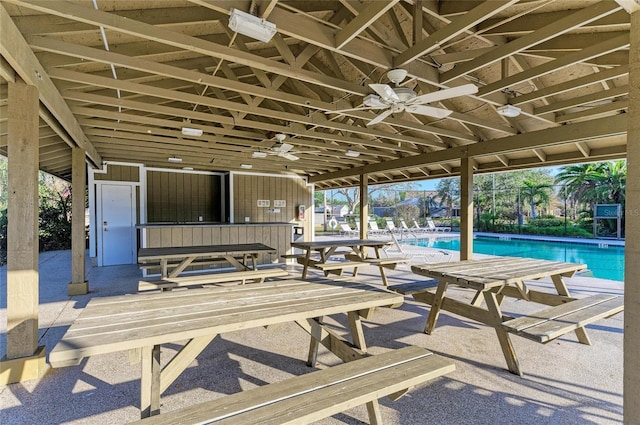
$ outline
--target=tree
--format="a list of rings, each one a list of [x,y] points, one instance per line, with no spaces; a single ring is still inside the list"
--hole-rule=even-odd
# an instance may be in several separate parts
[[[458,178],[441,179],[437,186],[437,195],[440,200],[440,204],[447,205],[447,217],[451,217],[452,213],[452,209],[454,204],[459,201],[460,193],[460,179]]]
[[[524,180],[521,195],[524,201],[525,201],[529,204],[531,213],[531,218],[535,219],[537,216],[536,210],[539,205],[549,204],[551,187],[551,185],[546,183],[539,183],[529,180]]]
[[[369,186],[368,193],[370,200],[375,193],[382,192],[386,193],[404,191],[412,189],[414,184],[410,182],[408,183],[398,183]],[[349,208],[349,213],[354,214],[360,203],[360,191],[359,187],[355,187],[351,188],[341,188],[336,190],[336,192],[346,198],[346,203]]]
[[[620,160],[613,162],[605,162],[575,165],[563,167],[556,177],[557,183],[566,185],[569,196],[575,200],[589,206],[592,210],[596,203],[618,203],[622,204],[624,210],[626,185],[626,160]]]

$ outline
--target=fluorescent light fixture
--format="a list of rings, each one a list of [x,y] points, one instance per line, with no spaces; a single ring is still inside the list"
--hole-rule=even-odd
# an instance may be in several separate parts
[[[521,112],[521,108],[508,104],[497,108],[498,115],[499,114],[506,117],[515,117],[519,116]]]
[[[241,164],[240,167],[244,169],[251,169],[252,167],[252,165],[250,164]]]
[[[352,150],[347,150],[344,155],[355,158],[360,156],[360,152]]]
[[[266,43],[270,41],[276,32],[276,25],[258,17],[252,15],[233,8],[232,8],[230,12],[229,28],[233,31],[258,40]]]
[[[197,137],[202,136],[204,130],[200,129],[187,127],[183,127],[181,131],[183,135],[190,136],[195,136]]]
[[[183,170],[189,170],[187,171],[191,170],[195,170],[194,169],[193,167],[183,167]]]
[[[180,163],[182,162],[182,158],[174,157],[169,157],[168,160],[168,162],[173,163]]]
[[[265,158],[267,157],[267,153],[266,152],[262,152],[258,151],[252,153],[252,158]]]

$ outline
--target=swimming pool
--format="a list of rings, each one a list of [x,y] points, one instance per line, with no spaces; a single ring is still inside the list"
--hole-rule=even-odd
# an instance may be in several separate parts
[[[592,244],[568,243],[518,239],[502,240],[490,237],[474,237],[473,253],[503,256],[525,257],[586,264],[588,269],[595,277],[620,281],[624,281],[624,247],[618,246],[607,246],[603,243],[603,247]],[[436,238],[416,241],[419,246],[431,247],[458,251],[460,246],[459,238]]]

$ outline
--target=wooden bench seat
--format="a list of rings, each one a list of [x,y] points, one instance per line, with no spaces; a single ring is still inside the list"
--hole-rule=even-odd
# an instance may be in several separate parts
[[[214,264],[219,263],[226,262],[226,259],[204,259],[200,260],[196,260],[189,264],[189,267],[194,266],[201,266]],[[139,268],[144,270],[145,269],[149,269],[160,268],[161,266],[160,262],[147,262],[139,264]],[[167,268],[172,268],[176,267],[181,263],[177,262],[171,262],[167,264]]]
[[[396,285],[388,286],[387,289],[405,295],[411,295],[426,292],[432,289],[437,288],[438,284],[438,280],[432,279],[434,280],[429,280],[412,282]]]
[[[603,294],[575,300],[562,304],[554,306],[539,312],[509,320],[502,323],[502,327],[507,331],[540,343],[546,343],[567,333],[583,327],[600,319],[609,317],[622,311],[624,307],[623,297]]]
[[[405,394],[410,388],[455,370],[455,364],[450,360],[434,354],[421,347],[410,346],[377,355],[371,356],[252,389],[144,419],[134,423],[141,425],[197,424],[204,423],[220,425],[282,424],[299,425],[312,423],[366,403],[376,407],[368,409],[371,423],[381,424],[377,400],[388,395],[393,401]]]
[[[158,289],[165,290],[169,290],[176,287],[180,287],[239,281],[243,284],[250,280],[262,282],[267,278],[284,277],[289,275],[286,270],[278,268],[266,268],[264,269],[213,273],[184,276],[155,280],[139,280],[138,291],[154,290]]]
[[[344,256],[349,260],[365,262],[367,266],[368,265],[379,266],[391,269],[395,269],[398,264],[408,263],[412,260],[410,258],[402,257],[375,258],[368,258],[362,259],[354,254],[348,254]]]

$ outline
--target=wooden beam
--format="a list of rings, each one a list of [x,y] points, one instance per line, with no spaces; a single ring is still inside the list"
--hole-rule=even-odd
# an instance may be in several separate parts
[[[517,105],[529,102],[543,98],[563,93],[593,84],[627,75],[629,71],[629,65],[620,66],[574,79],[565,81],[561,83],[539,89],[527,94],[517,96],[511,100],[511,104]]]
[[[76,295],[87,294],[89,290],[88,283],[85,278],[85,254],[86,250],[85,227],[85,202],[86,180],[86,171],[85,152],[80,148],[73,148],[72,155],[72,218],[71,241],[72,258],[71,271],[71,281],[68,287],[68,295],[72,296]]]
[[[617,116],[598,119],[517,135],[480,143],[437,151],[369,165],[322,175],[310,177],[308,182],[312,183],[365,173],[373,173],[414,167],[451,161],[468,156],[479,157],[544,147],[626,134],[627,117],[622,114]]]
[[[102,162],[101,157],[88,140],[55,86],[20,33],[2,4],[0,5],[0,53],[25,82],[37,87],[41,101],[69,134],[77,146],[85,149],[93,164],[97,166]]]
[[[626,34],[621,36],[613,38],[586,48],[581,51],[571,53],[564,55],[560,58],[532,68],[495,82],[480,88],[478,92],[479,97],[502,90],[506,88],[512,87],[524,81],[543,76],[562,68],[581,62],[627,47],[629,43],[629,36]]]
[[[6,301],[7,317],[6,359],[15,359],[33,356],[38,350],[39,283],[38,242],[38,88],[18,79],[8,84],[8,200],[8,214],[11,218],[8,223],[7,234],[7,297]],[[19,381],[37,378],[29,371],[23,371]]]
[[[516,3],[519,0],[490,0],[483,3],[434,32],[425,39],[419,42],[415,42],[413,46],[403,52],[394,58],[394,67],[400,67],[422,56],[439,49],[449,41],[468,30],[489,17],[501,12],[508,7]]]
[[[335,35],[335,46],[338,50],[342,48],[359,34],[371,25],[382,15],[394,6],[399,0],[388,0],[369,3],[367,7],[339,31]]]
[[[560,34],[566,33],[587,23],[615,12],[621,8],[613,2],[598,2],[598,3],[575,12],[565,18],[550,23],[539,30],[516,39],[504,45],[497,47],[491,51],[480,56],[472,60],[459,65],[451,70],[444,73],[441,78],[441,82],[446,83],[459,77],[468,74],[495,62],[499,61],[523,50],[557,36]]]

